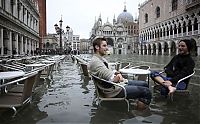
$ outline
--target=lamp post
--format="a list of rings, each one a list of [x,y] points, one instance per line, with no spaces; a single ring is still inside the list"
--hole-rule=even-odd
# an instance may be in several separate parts
[[[63,23],[62,19],[62,17],[60,21],[59,22],[60,26],[59,28],[57,24],[53,25],[55,26],[56,33],[59,34],[60,38],[60,49],[59,53],[62,54],[63,50],[62,45],[62,32],[63,34],[62,25],[62,21]]]
[[[69,40],[69,32],[70,28],[67,24],[66,28],[67,38],[67,44],[66,42],[67,46],[66,45],[67,49],[67,53],[69,53],[70,49],[69,42],[68,44]]]

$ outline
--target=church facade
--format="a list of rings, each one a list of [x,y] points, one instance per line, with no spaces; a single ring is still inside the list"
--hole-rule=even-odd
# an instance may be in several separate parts
[[[101,37],[105,37],[107,40],[108,45],[109,49],[112,54],[123,54],[138,53],[138,42],[139,44],[138,35],[138,21],[133,19],[133,16],[128,12],[127,11],[126,6],[125,4],[123,12],[115,19],[115,15],[111,24],[108,20],[108,18],[106,23],[103,23],[101,16],[101,14],[96,21],[96,19],[93,27],[92,28],[91,34],[89,39],[91,43],[91,45],[95,38]],[[93,51],[92,44],[90,48],[90,53],[94,52]]]

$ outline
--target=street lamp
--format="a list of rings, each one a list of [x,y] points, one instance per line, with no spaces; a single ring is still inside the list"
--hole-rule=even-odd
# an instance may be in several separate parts
[[[66,28],[67,38],[67,53],[69,53],[70,49],[69,42],[68,44],[69,40],[69,32],[70,28],[67,24]]]
[[[62,32],[63,34],[62,25],[62,21],[63,23],[62,19],[62,17],[60,21],[59,22],[60,26],[59,28],[57,24],[54,25],[56,32],[56,33],[60,35],[60,53],[61,55],[63,51],[62,46]]]

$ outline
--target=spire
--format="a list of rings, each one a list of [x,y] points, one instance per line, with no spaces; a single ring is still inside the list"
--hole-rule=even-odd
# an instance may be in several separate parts
[[[109,20],[107,16],[107,23],[109,22],[108,19]]]
[[[100,12],[99,19],[101,19],[101,14]]]
[[[113,26],[116,22],[115,15],[114,13],[113,22]]]
[[[98,19],[98,21],[102,21],[101,16],[101,12]]]
[[[126,0],[125,0],[124,5],[124,12],[127,12],[126,5]]]

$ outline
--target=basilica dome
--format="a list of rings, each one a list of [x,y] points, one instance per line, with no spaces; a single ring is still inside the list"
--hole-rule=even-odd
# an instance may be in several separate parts
[[[119,15],[117,18],[117,23],[124,23],[129,22],[133,22],[133,18],[132,13],[131,15],[128,11],[127,13],[126,7],[125,5],[123,12],[120,14]]]

